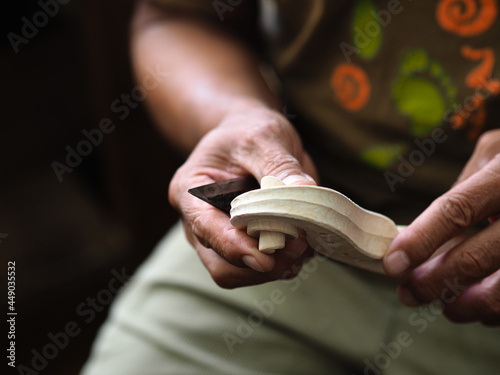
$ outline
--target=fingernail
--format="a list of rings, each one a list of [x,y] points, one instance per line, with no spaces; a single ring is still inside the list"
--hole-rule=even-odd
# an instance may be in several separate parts
[[[420,304],[411,292],[406,288],[402,287],[398,287],[397,292],[398,297],[401,302],[405,305],[409,307],[415,307],[420,305]]]
[[[397,250],[388,256],[385,262],[387,272],[392,276],[400,276],[406,272],[410,266],[410,261],[405,251],[401,250]]]
[[[302,182],[307,181],[307,182],[314,181],[310,176],[306,175],[290,175],[292,176],[288,176],[281,181],[286,185],[290,185],[294,184],[298,182]]]
[[[261,272],[265,272],[261,265],[257,262],[255,258],[249,255],[246,255],[242,257],[242,260],[245,264],[246,265],[256,271]]]

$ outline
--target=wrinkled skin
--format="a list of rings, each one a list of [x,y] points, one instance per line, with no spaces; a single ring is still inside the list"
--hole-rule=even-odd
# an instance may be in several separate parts
[[[398,235],[391,245],[384,259],[387,274],[404,277],[397,291],[401,301],[410,306],[414,306],[439,300],[446,316],[453,321],[460,322],[480,321],[488,325],[500,325],[500,220],[497,220],[500,209],[500,130],[493,130],[484,133],[478,142],[475,150],[456,183],[447,193],[437,199],[409,226]],[[460,241],[456,237],[488,218],[490,225]],[[451,241],[457,243],[448,250],[429,260],[438,248]]]
[[[171,183],[169,193],[170,202],[181,213],[187,238],[197,251],[201,259],[215,281],[220,287],[229,288],[258,284],[282,278],[289,278],[296,275],[305,259],[311,256],[312,252],[304,238],[288,242],[285,248],[272,255],[261,253],[257,248],[257,241],[247,235],[245,231],[236,229],[230,224],[228,215],[188,194],[187,189],[213,182],[250,174],[259,179],[267,175],[275,176],[288,184],[305,184],[314,185],[315,169],[310,158],[304,151],[299,137],[289,122],[278,112],[265,109],[256,109],[227,116],[218,127],[208,133],[199,143],[186,162],[176,173]]]

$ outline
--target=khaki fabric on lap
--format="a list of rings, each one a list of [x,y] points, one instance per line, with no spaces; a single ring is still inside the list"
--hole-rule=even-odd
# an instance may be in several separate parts
[[[81,375],[119,374],[123,375],[174,374],[386,374],[496,374],[500,365],[498,350],[500,330],[483,327],[477,324],[457,325],[446,321],[436,308],[409,309],[400,305],[395,296],[395,284],[393,280],[347,267],[321,258],[311,260],[296,279],[225,291],[214,284],[192,248],[185,239],[181,226],[176,225],[121,293],[98,337],[90,359]]]

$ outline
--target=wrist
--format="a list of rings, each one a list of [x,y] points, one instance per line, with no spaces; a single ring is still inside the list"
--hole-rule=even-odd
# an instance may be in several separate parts
[[[266,112],[271,113],[275,113],[279,114],[280,103],[278,99],[269,100],[253,97],[231,97],[230,99],[226,100],[224,105],[221,109],[222,114],[221,119],[217,122],[220,123],[226,118],[231,116],[235,114],[243,114],[256,111],[264,113]]]
[[[264,120],[266,119],[270,121],[287,121],[285,116],[281,113],[279,101],[271,104],[263,100],[252,98],[242,98],[240,99],[235,99],[228,103],[223,113],[215,127],[218,127],[227,123],[232,119],[240,117],[245,119]]]

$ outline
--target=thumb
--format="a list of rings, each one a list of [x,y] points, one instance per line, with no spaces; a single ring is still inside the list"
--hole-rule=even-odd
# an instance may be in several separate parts
[[[246,166],[247,170],[253,174],[259,181],[266,176],[271,176],[277,178],[286,185],[317,185],[316,179],[317,173],[314,164],[309,156],[306,152],[302,151],[300,157],[300,161],[286,150],[286,148],[278,147],[272,150],[268,150],[260,157],[254,160]]]
[[[315,179],[305,171],[301,163],[297,159],[290,155],[284,154],[282,160],[277,160],[275,157],[270,163],[268,158],[268,164],[264,168],[265,176],[262,177],[270,176],[279,180],[286,185],[317,185]]]
[[[317,185],[319,180],[317,171],[314,163],[308,153],[304,151],[302,154],[302,159],[300,163],[302,173],[298,174],[290,174],[281,181],[286,185]]]
[[[281,181],[286,185],[317,185],[316,181],[309,175],[304,172],[305,173],[299,174],[293,174],[289,175],[283,179]]]
[[[310,157],[304,149],[299,135],[289,122],[279,117],[264,122],[251,129],[247,129],[234,139],[234,144],[226,144],[230,149],[230,153],[234,162],[253,175],[259,181],[265,176],[273,176],[288,185],[306,184],[315,185],[316,171]]]

